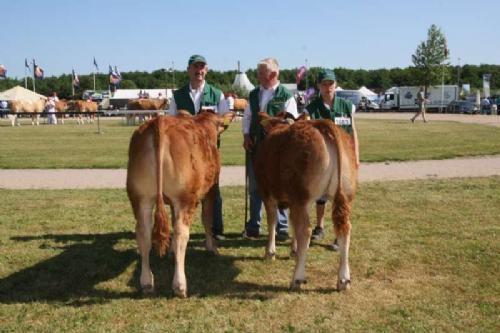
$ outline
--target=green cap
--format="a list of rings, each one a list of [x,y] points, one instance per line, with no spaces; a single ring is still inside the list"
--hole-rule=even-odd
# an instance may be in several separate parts
[[[203,56],[199,55],[193,55],[189,58],[188,65],[188,66],[194,63],[202,63],[207,64],[207,62],[205,58]]]
[[[336,81],[336,77],[334,72],[332,70],[326,69],[321,69],[318,76],[318,82],[329,81]]]

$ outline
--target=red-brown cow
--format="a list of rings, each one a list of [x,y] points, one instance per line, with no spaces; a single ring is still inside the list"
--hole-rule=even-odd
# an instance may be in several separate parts
[[[296,252],[296,264],[290,287],[297,290],[305,280],[305,268],[306,252],[310,242],[311,231],[308,210],[315,201],[325,196],[332,200],[333,206],[332,217],[340,248],[340,265],[337,284],[338,290],[348,289],[350,285],[350,273],[348,259],[351,226],[350,222],[351,204],[354,197],[357,184],[357,171],[353,146],[351,138],[330,120],[308,120],[298,121],[291,125],[278,118],[271,118],[262,112],[259,116],[267,134],[257,149],[255,161],[255,172],[259,190],[266,209],[268,230],[275,230],[277,207],[289,207],[291,224],[294,230],[294,248]],[[275,253],[275,233],[270,231],[265,256],[273,260]]]
[[[217,253],[217,248],[211,233],[215,195],[211,190],[218,181],[220,169],[220,159],[217,147],[217,138],[224,128],[224,120],[227,125],[234,116],[231,112],[221,116],[208,112],[201,112],[193,118],[182,111],[178,116],[160,116],[141,125],[133,134],[129,148],[129,158],[127,174],[127,192],[137,221],[136,228],[136,238],[142,262],[141,268],[140,283],[144,293],[151,293],[154,289],[154,281],[149,262],[149,253],[153,244],[160,256],[165,254],[169,246],[169,222],[164,203],[171,205],[174,222],[173,249],[175,253],[175,271],[172,285],[175,295],[182,297],[187,297],[187,287],[184,266],[186,248],[189,237],[189,230],[198,202],[202,199],[202,218],[205,229],[207,250]],[[152,220],[153,210],[155,206],[154,225]]]

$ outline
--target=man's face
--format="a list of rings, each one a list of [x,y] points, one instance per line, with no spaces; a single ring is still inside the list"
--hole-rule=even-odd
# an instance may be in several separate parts
[[[191,82],[201,82],[206,79],[205,78],[206,75],[208,71],[208,67],[205,63],[197,62],[190,65],[189,64],[188,71],[188,75]]]
[[[320,83],[320,91],[321,95],[333,96],[331,95],[333,95],[335,91],[336,85],[335,81],[325,80]]]
[[[266,70],[268,69],[264,66],[259,66],[257,70],[257,76],[260,84],[266,89],[272,87],[273,84],[276,78],[276,73]]]

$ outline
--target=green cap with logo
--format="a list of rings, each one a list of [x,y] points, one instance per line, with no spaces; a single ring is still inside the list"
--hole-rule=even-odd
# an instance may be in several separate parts
[[[334,70],[325,69],[321,69],[318,75],[318,82],[320,83],[324,81],[336,81],[336,77],[334,72],[332,71]]]
[[[202,63],[207,64],[207,62],[206,60],[203,56],[195,54],[190,57],[188,62],[188,66],[194,63]]]

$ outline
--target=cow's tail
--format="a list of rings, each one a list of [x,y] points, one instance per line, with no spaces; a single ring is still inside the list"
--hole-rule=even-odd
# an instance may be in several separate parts
[[[345,193],[345,189],[343,187],[343,158],[345,158],[342,153],[344,149],[342,140],[340,140],[341,133],[338,132],[343,130],[335,127],[334,127],[336,150],[337,154],[338,186],[333,201],[333,208],[332,217],[336,234],[339,236],[344,236],[348,234],[350,230],[350,223],[349,221],[351,213],[351,205]]]
[[[152,239],[153,239],[153,245],[159,256],[164,256],[168,249],[170,237],[169,222],[163,199],[163,191],[162,187],[163,183],[163,166],[165,143],[162,139],[162,118],[158,118],[151,124],[155,124],[154,147],[157,169],[156,167],[157,177],[157,183],[156,206]]]
[[[351,212],[351,205],[343,187],[343,174],[342,170],[343,158],[345,158],[342,153],[344,149],[340,131],[343,131],[332,123],[334,122],[326,121],[319,121],[314,125],[321,133],[324,139],[328,144],[332,144],[336,149],[335,149],[337,156],[337,179],[338,185],[333,200],[333,207],[332,218],[337,235],[346,235],[350,229],[350,224],[349,220]]]

